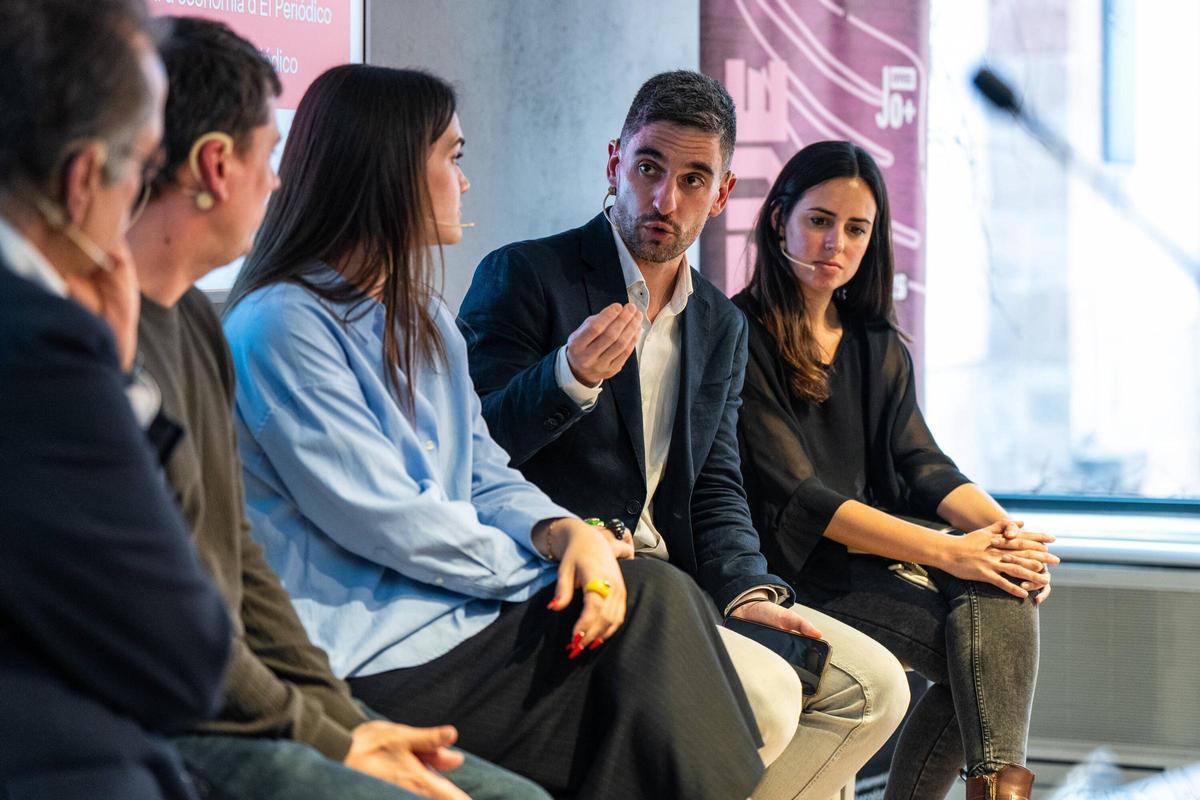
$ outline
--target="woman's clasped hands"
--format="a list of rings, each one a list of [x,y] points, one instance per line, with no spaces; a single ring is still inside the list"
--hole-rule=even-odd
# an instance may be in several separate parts
[[[1035,592],[1034,603],[1041,605],[1051,593],[1049,567],[1060,563],[1060,558],[1049,552],[1048,545],[1056,540],[1049,534],[1025,530],[1023,521],[1004,519],[982,528],[952,538],[945,554],[945,563],[936,566],[957,577],[989,583],[1016,597],[1024,599]]]

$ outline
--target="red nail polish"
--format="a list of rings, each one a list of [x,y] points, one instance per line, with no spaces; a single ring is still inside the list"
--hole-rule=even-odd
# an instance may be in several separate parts
[[[572,660],[579,656],[583,650],[583,648],[577,646],[572,648],[568,654],[568,659]]]
[[[604,642],[604,639],[597,638],[589,645],[588,650],[594,650],[601,646]]]
[[[583,638],[584,634],[581,632],[575,634],[572,640],[572,644],[578,644]]]
[[[546,607],[551,610],[556,610],[557,598],[553,598]]]

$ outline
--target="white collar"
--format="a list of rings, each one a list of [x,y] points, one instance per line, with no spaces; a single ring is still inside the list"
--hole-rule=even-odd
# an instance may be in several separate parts
[[[633,256],[607,212],[606,216],[609,220],[617,250],[627,291],[640,284],[645,286],[645,279]],[[679,271],[671,299],[664,309],[677,316],[685,309],[688,299],[694,290],[690,267],[685,253],[679,266]]]
[[[67,284],[41,252],[23,235],[12,226],[4,217],[0,215],[0,258],[18,275],[61,297],[66,297],[68,292]]]

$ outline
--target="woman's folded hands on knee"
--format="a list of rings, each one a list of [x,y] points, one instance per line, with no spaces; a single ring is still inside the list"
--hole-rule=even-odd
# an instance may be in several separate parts
[[[1009,520],[1000,520],[990,525],[950,539],[943,563],[935,565],[959,578],[989,583],[1014,596],[1023,599],[1038,590],[1037,602],[1041,602],[1048,593],[1050,578],[1048,567],[1060,563],[1060,559],[1049,552],[1046,545],[1055,540],[1052,536],[1023,530],[1021,526]]]

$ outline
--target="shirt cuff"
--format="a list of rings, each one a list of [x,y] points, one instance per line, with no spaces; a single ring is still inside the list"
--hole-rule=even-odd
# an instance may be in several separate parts
[[[779,585],[765,585],[752,587],[742,592],[729,602],[724,611],[723,616],[728,617],[738,606],[743,605],[746,597],[752,593],[765,590],[767,594],[765,600],[778,605],[784,604],[790,598],[790,593],[787,587]]]
[[[571,369],[567,358],[566,347],[564,346],[559,349],[555,364],[555,376],[558,386],[585,411],[589,411],[595,405],[603,386],[588,387],[577,379]]]

